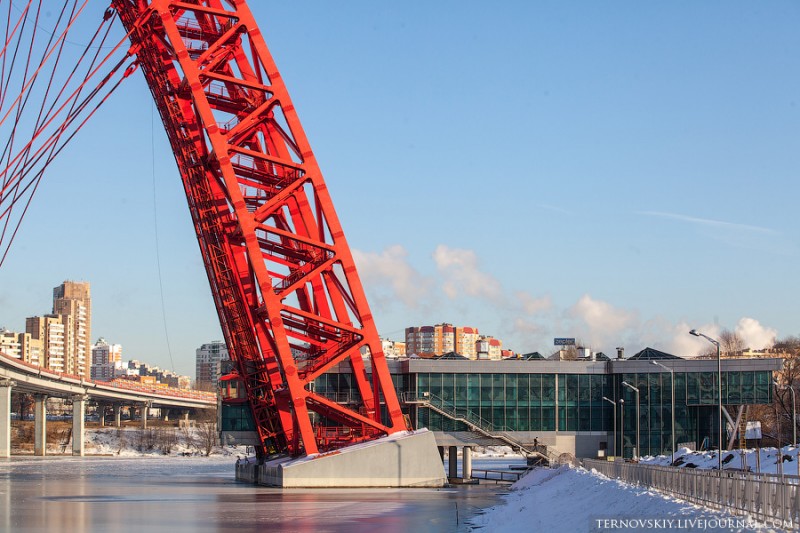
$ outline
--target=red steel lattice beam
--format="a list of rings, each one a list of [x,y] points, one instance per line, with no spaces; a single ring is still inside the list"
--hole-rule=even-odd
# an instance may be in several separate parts
[[[244,0],[112,0],[130,37],[133,50],[156,102],[177,161],[229,353],[243,379],[261,442],[260,456],[276,452],[305,455],[407,429],[354,262],[317,163],[282,80],[251,13]],[[345,407],[311,391],[310,383],[339,363],[349,362],[360,397],[358,406]],[[344,439],[327,440],[312,424],[311,412],[346,427]],[[380,401],[385,402],[387,415],[381,416]],[[367,348],[367,364],[360,350]]]

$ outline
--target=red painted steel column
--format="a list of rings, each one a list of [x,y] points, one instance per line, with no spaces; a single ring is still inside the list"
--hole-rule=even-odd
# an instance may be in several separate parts
[[[324,181],[285,86],[248,7],[243,0],[198,0],[181,2],[162,0],[113,0],[113,4],[130,35],[134,52],[154,97],[175,155],[230,356],[242,376],[262,444],[261,457],[278,451],[298,456],[375,438],[407,429],[369,307],[348,245]],[[312,390],[311,383],[342,363],[351,369],[359,395],[356,405],[345,406]],[[336,439],[318,439],[312,413],[342,428]],[[381,417],[380,398],[385,402],[387,416]]]

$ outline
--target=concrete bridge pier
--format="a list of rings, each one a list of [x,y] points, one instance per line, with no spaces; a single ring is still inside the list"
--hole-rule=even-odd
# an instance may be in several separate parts
[[[114,420],[114,427],[119,428],[121,427],[121,405],[117,403],[116,403],[112,405]]]
[[[34,456],[45,456],[47,447],[46,442],[46,421],[46,404],[47,396],[43,394],[34,394]]]
[[[464,446],[462,450],[462,477],[465,481],[472,479],[472,448],[469,446]]]
[[[457,466],[457,462],[458,446],[449,446],[448,457],[449,464],[448,477],[454,479],[458,477]]]
[[[152,404],[152,402],[148,401],[142,404],[141,411],[141,429],[147,429],[147,420],[149,412],[150,407]]]
[[[0,382],[0,458],[9,458],[11,449],[11,389],[15,384],[9,380],[4,380]]]
[[[85,415],[86,402],[89,396],[81,395],[77,395],[72,398],[73,407],[72,428],[72,456],[84,456]]]

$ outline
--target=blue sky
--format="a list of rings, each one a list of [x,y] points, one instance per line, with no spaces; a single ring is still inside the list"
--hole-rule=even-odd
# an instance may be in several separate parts
[[[689,356],[707,347],[686,332],[694,327],[713,335],[723,329],[738,330],[755,349],[777,336],[797,335],[799,236],[797,212],[800,127],[799,3],[791,2],[500,2],[301,2],[249,2],[286,83],[321,166],[359,268],[381,335],[400,340],[405,326],[447,322],[475,326],[515,351],[553,351],[552,337],[578,337],[596,350],[611,353],[617,345],[632,353],[649,346]],[[195,347],[221,336],[175,164],[141,74],[134,75],[50,169],[0,275],[0,325],[20,331],[26,316],[50,312],[51,289],[65,279],[90,280],[94,296],[93,336],[123,344],[123,355],[193,375]],[[162,314],[156,251],[158,246],[164,294]]]

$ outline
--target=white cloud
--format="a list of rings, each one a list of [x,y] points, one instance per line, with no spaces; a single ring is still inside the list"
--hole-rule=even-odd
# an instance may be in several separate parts
[[[518,352],[539,351],[544,353],[551,347],[552,337],[576,337],[594,350],[613,355],[615,346],[625,346],[628,357],[648,346],[683,357],[693,357],[714,347],[704,339],[692,336],[688,333],[693,327],[713,338],[718,338],[723,329],[720,325],[676,322],[657,315],[643,320],[637,310],[615,307],[612,303],[594,298],[587,292],[568,308],[557,306],[550,295],[538,297],[524,289],[512,286],[504,287],[498,279],[482,269],[478,254],[474,250],[453,248],[440,243],[431,255],[439,274],[432,277],[424,276],[410,264],[407,251],[401,245],[394,245],[378,253],[352,250],[373,307],[384,310],[400,305],[399,327],[434,321],[444,321],[478,327],[481,332],[502,338],[505,347]],[[735,331],[749,348],[760,349],[770,345],[777,336],[777,330],[762,325],[753,318],[745,317],[738,321]]]
[[[754,350],[758,350],[771,347],[774,343],[778,333],[775,329],[762,326],[757,320],[748,317],[744,317],[739,320],[734,332],[744,341],[744,345]]]
[[[589,329],[588,333],[590,341],[595,338],[607,338],[618,334],[635,322],[635,314],[615,308],[609,303],[599,300],[592,299],[590,295],[584,294],[568,312],[569,316],[579,320],[586,324]]]
[[[682,357],[693,357],[706,352],[712,352],[716,349],[708,340],[688,334],[691,329],[695,329],[714,339],[719,339],[724,328],[717,324],[708,324],[691,326],[684,321],[664,332],[664,338],[672,338],[667,344],[667,351]],[[744,316],[738,322],[735,328],[735,333],[743,340],[745,347],[756,350],[771,347],[779,333],[776,329],[762,326],[758,320]]]
[[[552,300],[550,296],[545,296],[540,298],[536,298],[526,291],[518,291],[515,293],[523,312],[529,315],[537,314],[552,308]]]
[[[705,338],[698,337],[688,334],[693,328],[713,338],[718,337],[721,332],[721,328],[718,325],[706,324],[707,325],[693,326],[683,321],[663,331],[663,338],[668,339],[664,350],[677,356],[690,358],[709,351],[713,346]]]
[[[419,307],[429,292],[432,281],[426,278],[410,265],[407,258],[408,254],[404,247],[400,245],[392,245],[379,253],[371,252],[364,252],[354,249],[352,250],[353,256],[363,283],[366,287],[389,289],[391,297],[398,299],[407,306],[414,308]]]
[[[441,288],[451,301],[463,295],[487,299],[496,303],[504,303],[503,290],[499,281],[491,275],[480,270],[478,266],[478,259],[476,254],[473,250],[451,248],[445,245],[439,244],[433,254],[434,260],[439,271],[445,278]]]
[[[514,320],[514,329],[518,334],[533,335],[537,335],[541,334],[546,333],[547,329],[540,324],[530,321],[528,321],[522,318],[518,318]],[[523,349],[521,346],[519,349]]]

